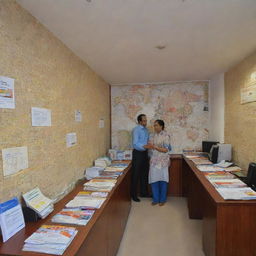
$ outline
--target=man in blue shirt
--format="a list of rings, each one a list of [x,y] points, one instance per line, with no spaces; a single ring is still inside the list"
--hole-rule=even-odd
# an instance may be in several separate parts
[[[147,119],[145,114],[140,114],[137,118],[138,124],[133,130],[133,148],[132,167],[131,190],[131,196],[134,201],[141,202],[137,195],[137,189],[139,180],[140,182],[140,193],[142,197],[148,197],[148,176],[149,164],[147,148],[148,149],[152,148],[152,145],[148,144],[149,136],[148,131],[146,127],[147,123]]]

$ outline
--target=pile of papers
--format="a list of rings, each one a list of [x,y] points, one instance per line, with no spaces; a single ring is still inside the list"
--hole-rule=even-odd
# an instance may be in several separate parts
[[[86,179],[89,180],[94,178],[100,176],[100,175],[104,170],[104,168],[103,167],[99,167],[96,166],[92,167],[86,168],[85,175]]]
[[[53,201],[42,194],[42,193],[38,187],[36,187],[36,188],[24,194],[23,193],[23,197],[27,206],[28,207],[34,210],[41,218],[45,218],[47,216],[52,212],[54,208],[53,205]]]
[[[123,173],[121,172],[105,171],[103,171],[99,176],[98,178],[103,178],[116,179]]]
[[[71,208],[88,209],[99,209],[104,202],[105,200],[105,198],[90,197],[86,197],[76,196],[73,200],[69,201],[65,206],[67,208]]]
[[[225,179],[232,179],[236,177],[228,172],[224,171],[217,171],[215,172],[203,172],[203,173],[209,181],[210,180]]]
[[[122,151],[122,150],[109,149],[109,156],[111,159],[112,160],[131,160],[132,158],[132,150],[126,150]]]
[[[103,157],[99,158],[94,161],[95,166],[105,168],[111,164],[111,160],[107,157]]]
[[[93,179],[84,184],[84,190],[93,191],[97,191],[110,192],[115,185],[117,181],[116,179]]]
[[[28,238],[25,240],[25,244],[23,248],[23,251],[30,251],[35,252],[46,253],[56,255],[62,255],[66,249],[72,241],[77,233],[77,231],[74,227],[70,227],[54,225],[43,225]]]
[[[223,171],[226,169],[213,165],[198,165],[197,167],[200,171],[205,172],[210,172],[219,171]]]
[[[238,179],[219,179],[217,180],[210,180],[213,185],[217,188],[236,188],[247,187],[247,185],[240,180]]]
[[[73,208],[67,209],[69,208],[65,208],[54,216],[51,221],[54,222],[59,223],[63,223],[81,225],[86,225],[89,221],[93,215],[95,211],[93,210],[83,210],[79,208]]]
[[[193,159],[190,160],[192,160],[194,164],[199,165],[212,165],[212,162],[206,158],[197,158]]]
[[[91,197],[102,198],[106,198],[108,196],[108,192],[101,192],[85,191],[80,191],[77,195],[76,197]]]
[[[256,199],[256,192],[251,189],[252,188],[247,187],[245,188],[234,188],[236,189],[230,188],[221,188],[217,189],[218,193],[224,198],[222,199],[229,200],[251,200]]]

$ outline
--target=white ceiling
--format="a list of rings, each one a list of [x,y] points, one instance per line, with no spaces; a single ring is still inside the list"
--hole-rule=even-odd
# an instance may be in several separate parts
[[[118,84],[190,80],[209,80],[213,75],[223,72],[253,52],[256,48],[256,0],[19,0],[17,1],[52,32],[77,55],[85,61],[91,68],[108,82],[112,84]],[[160,51],[156,46],[167,46]]]

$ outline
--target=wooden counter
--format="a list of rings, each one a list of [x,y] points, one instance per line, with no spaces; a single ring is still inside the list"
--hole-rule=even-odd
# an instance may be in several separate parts
[[[203,248],[206,256],[256,256],[256,250],[255,236],[256,230],[256,200],[225,200],[222,198],[214,187],[207,179],[202,172],[200,172],[192,161],[184,157],[182,165],[182,181],[183,195],[187,197],[189,217],[193,219],[203,219],[203,232],[202,236]]]
[[[100,209],[96,210],[92,218],[86,226],[80,226],[64,224],[64,225],[77,227],[78,233],[63,255],[66,256],[71,256],[75,255],[80,256],[112,256],[116,255],[125,227],[130,210],[131,205],[130,194],[130,187],[131,173],[130,171],[131,165],[130,165],[119,178],[116,185],[109,194],[106,200]],[[69,201],[74,198],[77,193],[83,189],[83,181],[70,193],[66,196],[54,206],[55,211],[44,220],[41,220],[35,223],[26,223],[26,227],[4,243],[0,242],[0,255],[18,255],[45,256],[50,254],[46,254],[27,252],[23,252],[22,248],[24,244],[24,240],[30,236],[34,232],[43,224],[57,224],[50,221],[51,217],[64,208],[65,204]]]

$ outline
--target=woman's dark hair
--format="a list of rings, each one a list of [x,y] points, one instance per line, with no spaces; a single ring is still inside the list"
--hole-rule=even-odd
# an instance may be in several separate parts
[[[147,115],[143,114],[140,114],[137,118],[138,123],[140,123],[142,121],[142,117]]]
[[[159,120],[159,119],[154,122],[157,122],[162,128],[163,131],[165,127],[165,124],[163,120]]]

